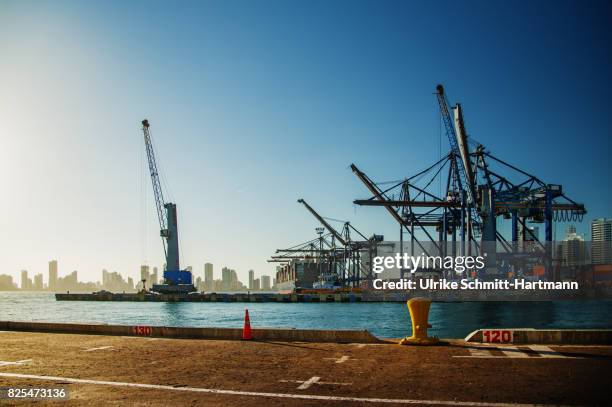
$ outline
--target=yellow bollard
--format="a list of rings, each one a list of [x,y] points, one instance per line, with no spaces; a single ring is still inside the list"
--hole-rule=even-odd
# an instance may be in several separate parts
[[[409,300],[407,304],[410,313],[412,324],[412,336],[403,338],[399,343],[401,345],[413,344],[414,345],[430,345],[439,343],[439,339],[436,337],[427,337],[427,329],[432,327],[428,322],[428,317],[431,300],[417,297]]]

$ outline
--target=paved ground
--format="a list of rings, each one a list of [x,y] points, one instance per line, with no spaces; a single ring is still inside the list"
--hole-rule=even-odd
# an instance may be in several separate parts
[[[457,341],[445,346],[415,347],[384,344],[371,345],[211,341],[10,332],[0,332],[0,386],[41,387],[68,387],[70,392],[69,405],[223,405],[240,406],[335,405],[473,405],[477,403],[510,405],[538,403],[547,404],[609,404],[610,373],[612,369],[612,347],[578,346],[524,347],[470,345]]]

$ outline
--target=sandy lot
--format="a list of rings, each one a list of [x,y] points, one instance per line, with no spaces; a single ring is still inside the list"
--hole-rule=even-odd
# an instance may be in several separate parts
[[[611,373],[612,369],[612,346],[582,346],[520,347],[469,345],[459,341],[436,347],[413,347],[388,344],[326,344],[195,340],[9,332],[0,332],[0,386],[39,387],[68,387],[70,400],[50,402],[36,401],[36,405],[191,405],[272,406],[303,405],[472,405],[476,403],[532,404],[607,404]],[[12,401],[0,400],[0,404],[16,404]],[[19,405],[35,403],[20,401]]]

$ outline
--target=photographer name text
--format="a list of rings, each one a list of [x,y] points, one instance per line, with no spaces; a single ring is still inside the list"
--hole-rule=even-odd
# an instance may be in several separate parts
[[[496,279],[493,281],[482,281],[478,279],[470,280],[471,279],[451,280],[442,279],[438,280],[430,278],[421,278],[423,279],[411,280],[406,279],[398,280],[391,280],[375,279],[373,282],[374,289],[383,290],[414,290],[418,289],[425,290],[575,290],[579,289],[578,283],[566,281],[561,282],[539,281],[531,281],[523,279],[505,280]]]

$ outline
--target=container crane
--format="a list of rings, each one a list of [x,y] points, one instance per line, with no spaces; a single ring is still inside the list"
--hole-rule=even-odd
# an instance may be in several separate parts
[[[364,281],[371,282],[373,278],[373,274],[370,261],[367,266],[364,265],[361,257],[362,251],[368,252],[370,259],[378,242],[383,238],[375,235],[369,239],[347,221],[339,221],[344,223],[343,230],[339,231],[329,224],[326,219],[317,212],[303,199],[298,199],[298,203],[301,203],[329,233],[331,237],[331,244],[332,248],[337,253],[329,259],[341,262],[340,269],[341,273],[340,278],[343,286],[356,286],[360,284]],[[355,241],[351,239],[351,230],[359,235],[364,241]],[[336,247],[336,242],[342,244],[341,248]]]
[[[537,177],[496,157],[479,144],[474,151],[470,151],[468,144],[469,139],[465,127],[462,106],[458,104],[451,108],[442,85],[438,85],[435,92],[451,149],[448,155],[424,170],[383,189],[355,166],[351,165],[352,170],[374,196],[369,198],[354,200],[355,205],[382,206],[405,228],[410,231],[411,245],[410,253],[414,253],[414,242],[423,248],[412,231],[416,225],[427,239],[423,242],[437,250],[442,257],[448,248],[455,255],[457,239],[456,232],[461,232],[459,248],[462,256],[475,250],[480,254],[487,253],[486,266],[480,277],[494,278],[500,274],[500,262],[512,262],[516,270],[529,270],[531,266],[523,254],[533,252],[537,263],[544,266],[544,278],[556,279],[552,269],[553,222],[558,221],[581,221],[586,211],[584,205],[576,202],[565,195],[561,185],[545,183]],[[443,196],[437,196],[431,185],[449,163],[446,190]],[[503,219],[512,219],[510,243],[498,230],[497,223]],[[528,229],[527,222],[545,224],[544,244]],[[434,226],[439,234],[437,243],[425,228]],[[399,189],[399,199],[395,199],[395,194]],[[451,235],[450,248],[446,243]],[[400,235],[400,250],[402,239],[403,231]],[[525,244],[532,240],[535,245]]]
[[[165,268],[163,272],[163,284],[156,284],[152,286],[152,291],[163,293],[170,293],[183,294],[196,291],[192,283],[192,275],[190,271],[180,269],[178,232],[176,204],[165,201],[161,184],[149,128],[149,121],[146,119],[142,121],[144,140],[148,161],[148,165],[151,177],[157,213],[166,261]]]

